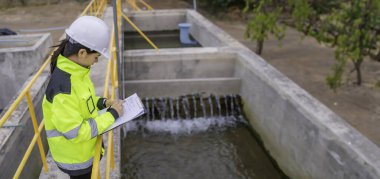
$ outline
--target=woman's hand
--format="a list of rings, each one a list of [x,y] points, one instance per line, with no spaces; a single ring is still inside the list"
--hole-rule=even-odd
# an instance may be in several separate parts
[[[107,99],[105,103],[105,107],[107,107],[107,108],[111,106],[117,102],[120,101],[122,103],[124,102],[121,100],[117,100],[119,99],[113,100]]]
[[[115,109],[119,115],[120,116],[124,115],[123,114],[123,105],[122,107],[123,101],[121,100],[113,100],[112,105],[111,103],[110,108]]]

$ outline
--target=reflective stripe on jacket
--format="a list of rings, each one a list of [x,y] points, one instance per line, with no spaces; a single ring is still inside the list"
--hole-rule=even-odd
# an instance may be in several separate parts
[[[118,116],[116,111],[110,111],[98,116],[98,110],[104,108],[104,98],[97,97],[94,92],[94,87],[89,77],[90,69],[81,66],[61,55],[57,58],[57,66],[51,76],[42,104],[45,124],[45,128],[51,153],[53,158],[59,167],[68,170],[79,170],[91,167],[95,150],[96,136],[104,132],[114,121]]]

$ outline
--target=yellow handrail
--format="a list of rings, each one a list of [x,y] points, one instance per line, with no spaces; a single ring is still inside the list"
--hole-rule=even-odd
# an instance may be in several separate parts
[[[139,0],[141,4],[142,3],[146,8],[147,6],[148,10],[154,10],[150,5],[143,0]]]
[[[23,158],[22,159],[20,164],[16,171],[16,172],[13,178],[18,178],[27,161],[34,146],[36,141],[38,141],[39,152],[40,152],[42,162],[44,167],[44,171],[46,172],[48,168],[47,163],[45,158],[45,154],[40,135],[43,125],[43,120],[41,121],[40,126],[42,126],[40,130],[36,128],[37,124],[37,120],[35,114],[32,101],[30,95],[30,89],[44,69],[47,65],[50,60],[50,57],[42,66],[37,72],[30,82],[28,84],[22,91],[16,99],[11,105],[4,115],[0,120],[0,128],[1,128],[18,105],[21,101],[24,96],[26,96],[30,115],[33,125],[35,134]]]
[[[14,179],[20,178],[19,177],[22,171],[24,166],[25,166],[26,162],[30,155],[35,144],[37,140],[40,140],[40,133],[42,130],[44,126],[44,122],[42,120],[38,129],[38,133],[35,134],[25,154],[24,155],[23,159],[20,164],[13,178]],[[47,168],[46,160],[45,163],[45,164]]]
[[[99,3],[99,7],[96,12],[95,15],[100,18],[102,17],[104,13],[101,12],[104,12],[105,4],[106,6],[106,1],[102,0],[104,1],[102,1]]]
[[[117,77],[116,55],[116,49],[115,44],[118,43],[118,39],[115,39],[114,29],[112,30],[110,47],[111,53],[111,57],[108,62],[104,86],[104,92],[103,97],[109,97],[109,78],[111,74],[111,99],[115,99],[115,92],[119,85]],[[105,178],[108,179],[110,178],[110,174],[111,168],[114,169],[115,165],[114,158],[113,131],[108,132],[108,136],[106,164],[106,174]],[[120,35],[121,23],[121,15],[145,38],[154,48],[158,50],[157,46],[147,38],[143,32],[124,14],[122,13],[121,8],[121,1],[117,0],[116,4],[117,12],[117,25],[119,30],[118,32]],[[96,145],[95,154],[92,171],[91,178],[96,179],[100,177],[99,171],[99,162],[101,149],[101,145],[102,137],[98,135]]]
[[[95,154],[93,162],[91,177],[92,179],[96,179],[100,178],[100,169],[99,165],[100,157],[101,153],[102,135],[99,135],[97,138],[95,148]],[[108,96],[108,84],[109,82],[108,77],[111,72],[109,71],[110,67],[109,66],[111,65],[107,65],[107,70],[106,75],[104,92],[103,96],[107,98]],[[96,10],[96,15],[99,15],[99,17],[103,17],[103,13],[98,13],[100,12],[104,12],[104,11],[106,4],[106,0],[102,0],[102,2],[100,2],[100,9],[99,7],[97,12]],[[107,151],[108,150],[113,151],[113,144],[109,146],[108,147]],[[108,139],[109,141],[113,139],[109,135]],[[109,175],[110,171],[108,170],[106,174],[107,175]],[[112,34],[110,38],[114,38]],[[110,59],[109,63],[113,60],[111,59]],[[109,162],[107,159],[107,166]],[[107,158],[109,158],[108,155],[107,153]],[[112,48],[112,43],[110,45]],[[85,14],[85,12],[81,13],[84,14]],[[112,133],[112,131],[108,132],[111,133]],[[88,8],[90,5],[89,3],[89,5]],[[112,89],[114,88],[113,86]]]
[[[31,87],[35,82],[42,72],[47,65],[48,64],[50,63],[50,56],[43,64],[39,70],[37,72],[32,79],[28,84],[21,92],[14,102],[13,102],[9,108],[1,118],[0,121],[0,129],[6,121],[15,109],[25,95],[27,91],[29,91]]]
[[[110,175],[110,168],[114,169],[115,164],[114,163],[113,139],[113,131],[110,131],[108,134],[108,143],[107,147],[108,147],[107,151],[106,164],[106,179],[109,179]],[[105,87],[104,96],[107,96],[108,98],[108,87],[110,74],[112,70],[113,62],[116,58],[115,59],[116,49],[114,46],[115,44],[115,38],[114,29],[112,30],[111,41],[111,58],[108,64],[107,69],[106,77],[105,82]],[[111,99],[115,99],[114,90],[115,92],[116,86],[113,85],[115,84],[112,80],[111,88],[112,92],[111,90],[112,96],[111,94]],[[113,80],[113,78],[110,79]]]
[[[34,136],[13,178],[19,178],[20,175],[32,151],[37,141],[44,170],[47,173],[48,168],[45,156],[45,152],[42,145],[42,141],[40,137],[40,134],[44,127],[44,123],[43,119],[37,129],[37,121],[30,93],[30,89],[35,82],[50,62],[52,53],[57,49],[55,47],[52,51],[41,67],[27,85],[20,93],[19,95],[6,111],[0,120],[0,128],[2,127],[19,104],[25,95],[28,105],[29,111],[35,132]],[[116,57],[116,52],[115,43],[111,43],[112,56],[108,63],[105,84],[104,96],[109,98],[109,88],[108,90],[109,79],[111,76],[111,99],[115,99],[116,92],[115,92],[119,85],[118,81]],[[104,14],[104,10],[107,4],[107,0],[92,0],[86,7],[80,16],[87,15],[94,15],[101,18]],[[115,165],[114,161],[113,142],[113,133],[111,130],[108,134],[108,145],[106,167],[106,178],[110,178],[110,168],[114,169]],[[99,163],[101,150],[102,136],[101,134],[97,139],[94,160],[92,174],[92,178],[99,178],[100,176]],[[120,31],[121,21],[121,16],[122,16],[140,33],[154,48],[158,50],[157,46],[147,38],[143,32],[124,14],[121,11],[121,4],[120,0],[116,0],[118,1],[117,7],[118,15],[118,28]],[[142,0],[139,1],[149,8],[147,9],[153,9]],[[112,36],[113,42],[117,41],[114,34]],[[139,9],[134,0],[135,9],[139,10]]]
[[[34,108],[31,96],[29,90],[26,94],[26,99],[28,103],[29,111],[31,117],[34,130],[37,135],[40,136],[40,134],[41,130],[38,130],[38,123],[36,117]],[[45,154],[45,152],[43,146],[42,141],[40,137],[39,136],[37,140],[40,153],[40,154],[42,161],[46,161]],[[43,162],[44,171],[46,172],[48,171],[48,167],[46,162],[44,164]]]
[[[111,34],[111,40],[110,47],[112,54],[111,52],[111,57],[107,65],[106,78],[105,76],[104,91],[103,96],[107,98],[108,98],[109,94],[109,88],[108,90],[109,80],[110,74],[111,74],[113,70],[112,68],[112,64],[115,59],[115,42],[114,44],[115,40],[114,29]],[[99,177],[99,172],[98,174],[99,168],[99,162],[100,158],[101,146],[102,136],[98,136],[96,145],[95,154],[93,165],[91,178],[96,179]],[[110,144],[111,141],[113,141],[113,136],[112,138],[113,131],[110,131],[108,135],[108,145],[106,163],[106,178],[109,178],[110,172],[111,158],[113,155],[113,143]],[[114,94],[114,90],[117,88],[113,84],[116,84],[113,82],[111,88],[112,92],[111,99],[115,98]],[[111,165],[114,166],[114,163]]]
[[[154,49],[159,50],[157,46],[141,31],[126,15],[122,12],[119,12],[130,25],[142,36],[143,36],[143,37]]]
[[[92,5],[95,0],[92,0],[86,7],[83,11],[80,16],[83,16],[88,14],[88,11],[92,11],[91,7],[92,9]]]
[[[131,6],[134,11],[140,11],[141,10],[137,5],[135,0],[127,0],[127,1]]]
[[[20,93],[14,102],[10,106],[3,115],[0,120],[0,129],[4,125],[16,108],[20,103],[24,96],[26,97],[26,101],[28,105],[30,115],[35,133],[33,138],[24,156],[19,165],[13,178],[19,178],[20,175],[37,141],[38,145],[39,151],[43,165],[44,171],[47,172],[48,168],[45,156],[45,153],[40,135],[41,132],[44,126],[43,118],[38,128],[37,127],[38,124],[32,100],[30,93],[30,89],[35,83],[35,82],[50,62],[52,53],[58,48],[54,48],[47,59],[45,61],[37,72],[26,86]],[[95,15],[99,17],[103,15],[103,11],[106,6],[106,0],[92,0],[84,10],[80,16],[87,15]]]
[[[136,0],[126,0],[127,3],[130,4],[130,5],[134,11],[141,11],[141,8],[137,5]],[[149,10],[154,10],[150,5],[143,0],[137,0],[142,4]]]
[[[104,14],[104,10],[107,4],[107,0],[92,0],[86,7],[83,11],[80,16],[89,15],[100,17],[102,17]]]

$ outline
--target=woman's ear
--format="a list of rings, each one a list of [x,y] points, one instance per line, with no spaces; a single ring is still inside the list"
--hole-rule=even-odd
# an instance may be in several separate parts
[[[81,60],[82,59],[86,58],[87,54],[87,51],[84,49],[80,49],[78,52],[78,56]]]

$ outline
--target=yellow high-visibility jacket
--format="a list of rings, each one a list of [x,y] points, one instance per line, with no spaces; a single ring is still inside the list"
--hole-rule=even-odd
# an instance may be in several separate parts
[[[57,66],[51,76],[42,104],[45,126],[49,147],[53,158],[59,168],[70,171],[74,171],[87,169],[92,166],[95,150],[96,136],[104,132],[118,117],[118,113],[113,109],[108,109],[107,112],[99,116],[98,111],[105,107],[105,99],[95,96],[94,87],[89,75],[90,69],[81,66],[61,55],[57,58]]]

